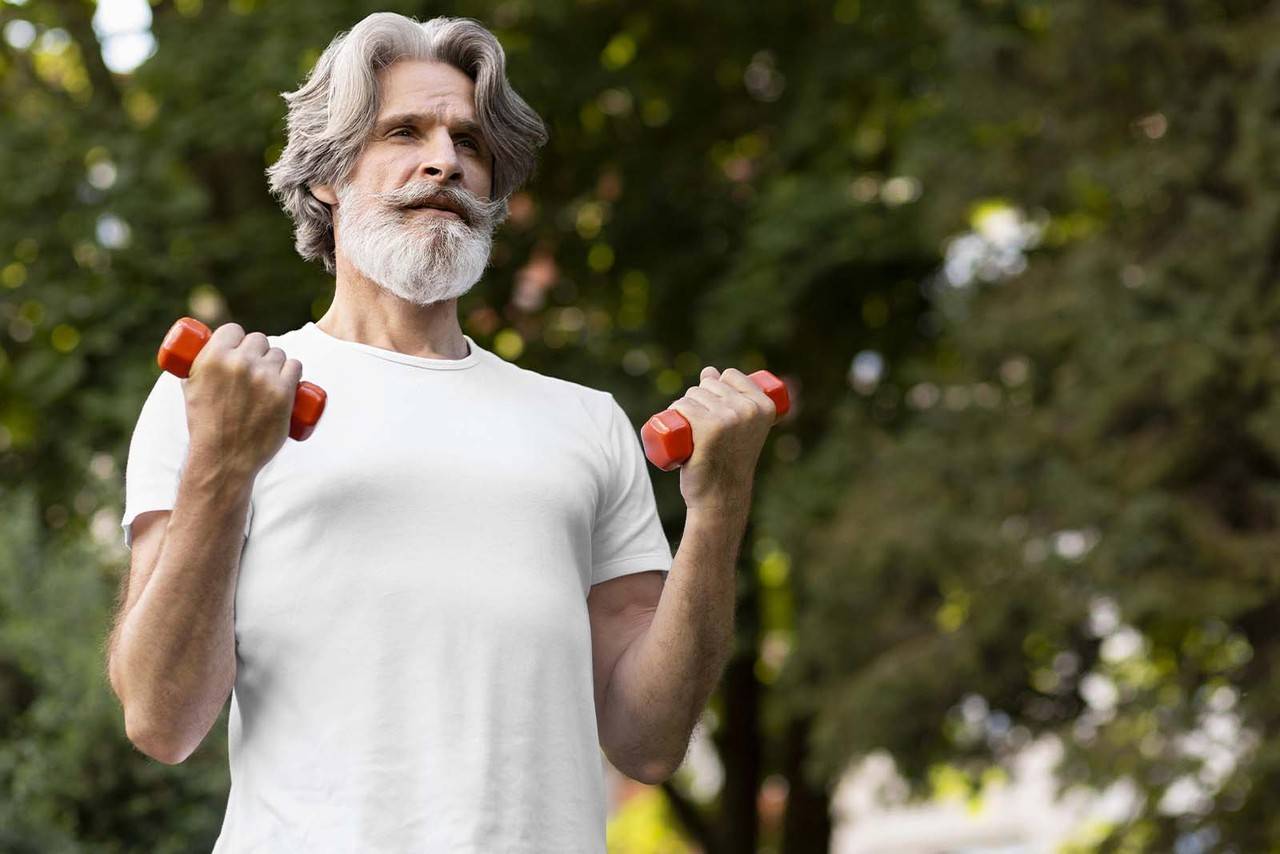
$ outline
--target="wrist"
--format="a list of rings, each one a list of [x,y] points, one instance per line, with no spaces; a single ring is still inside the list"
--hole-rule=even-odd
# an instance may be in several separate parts
[[[749,515],[749,504],[744,503],[712,503],[686,507],[686,526],[744,527]]]
[[[234,458],[213,448],[197,444],[189,446],[182,474],[183,480],[218,494],[234,495],[240,492],[250,491],[259,471],[238,462]]]

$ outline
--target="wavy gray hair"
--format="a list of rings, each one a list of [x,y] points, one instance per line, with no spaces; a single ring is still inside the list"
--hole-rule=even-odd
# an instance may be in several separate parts
[[[295,223],[295,248],[305,260],[320,259],[329,274],[337,271],[331,209],[310,192],[310,185],[339,185],[353,169],[379,112],[378,71],[401,59],[432,60],[450,63],[474,80],[477,120],[493,154],[491,199],[503,201],[499,223],[506,217],[506,200],[533,175],[537,150],[549,139],[544,122],[506,81],[505,52],[493,34],[471,18],[437,17],[424,22],[395,13],[377,12],[362,19],[348,32],[338,34],[321,55],[303,85],[297,91],[280,93],[288,105],[286,145],[279,159],[266,170],[270,190]]]

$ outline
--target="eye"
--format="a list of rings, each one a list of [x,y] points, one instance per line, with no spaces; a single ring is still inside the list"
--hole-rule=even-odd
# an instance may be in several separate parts
[[[479,151],[479,146],[473,138],[469,136],[461,136],[459,141],[468,145],[475,151]]]
[[[411,132],[409,128],[404,127],[396,129],[391,135],[395,136],[399,134],[403,131],[409,131]]]

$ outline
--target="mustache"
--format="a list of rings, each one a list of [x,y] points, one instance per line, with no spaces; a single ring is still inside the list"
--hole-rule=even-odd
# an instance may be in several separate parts
[[[399,208],[417,207],[429,202],[453,208],[467,225],[486,225],[495,224],[505,211],[505,199],[486,200],[458,187],[441,186],[430,182],[415,182],[391,191],[376,194],[377,199],[384,204]]]

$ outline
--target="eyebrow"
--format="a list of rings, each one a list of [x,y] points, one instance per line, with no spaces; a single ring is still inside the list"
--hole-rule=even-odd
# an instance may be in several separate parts
[[[395,127],[405,125],[416,126],[431,117],[425,114],[417,113],[402,113],[387,117],[377,122],[374,129],[374,133],[382,133]],[[484,136],[481,128],[478,123],[468,119],[460,119],[451,123],[451,127],[460,132],[471,134],[484,143]]]

